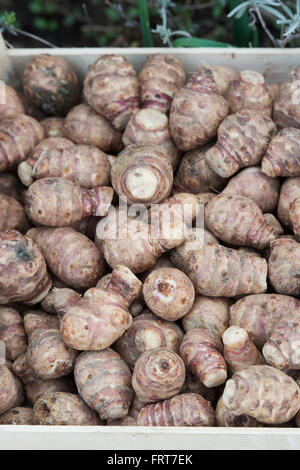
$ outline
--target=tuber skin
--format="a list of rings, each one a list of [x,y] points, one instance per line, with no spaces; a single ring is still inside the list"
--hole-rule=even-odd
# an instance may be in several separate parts
[[[296,128],[300,128],[299,99],[299,87],[300,71],[300,67],[297,67],[289,73],[284,81],[281,85],[277,94],[274,100],[274,110],[273,115],[275,124],[280,128],[292,127]]]
[[[268,277],[271,284],[277,293],[296,296],[300,295],[300,279],[299,275],[300,269],[300,243],[287,236],[286,237],[282,237],[272,242],[270,246],[270,256],[268,260]]]
[[[224,348],[224,358],[232,374],[233,374],[253,365],[258,365],[265,364],[265,360],[255,345],[250,339],[246,330],[237,326],[231,326],[223,333],[222,337]]]
[[[156,315],[168,321],[175,321],[181,318],[189,312],[193,305],[195,296],[194,286],[188,276],[178,269],[165,267],[153,270],[147,277],[143,286],[143,295],[148,308]]]
[[[32,408],[24,407],[14,407],[9,410],[0,416],[0,425],[33,425],[33,412]]]
[[[189,151],[207,143],[215,137],[218,127],[228,114],[229,111],[227,101],[218,92],[211,68],[202,65],[198,70],[191,75],[186,85],[177,92],[174,97],[171,105],[170,120],[170,133],[177,147],[183,151]]]
[[[36,225],[45,225],[50,227],[59,226],[57,227],[66,226],[79,221],[83,218],[90,215],[102,216],[106,215],[111,204],[113,193],[113,188],[104,186],[89,190],[85,190],[81,188],[65,178],[57,177],[50,177],[35,181],[24,194],[25,209],[28,216]]]
[[[0,120],[7,117],[15,116],[21,114],[25,114],[24,106],[21,98],[15,90],[11,87],[6,84],[4,86],[4,101],[6,102],[0,104]]]
[[[56,138],[58,137],[63,138],[64,136],[64,118],[58,117],[49,117],[40,122],[43,127],[46,139],[49,138]]]
[[[215,390],[212,388],[207,388],[200,380],[200,379],[193,374],[189,372],[187,372],[185,382],[180,392],[180,394],[185,393],[195,393],[200,395],[206,400],[211,401],[209,402],[214,402],[215,398]]]
[[[24,324],[25,330],[28,336],[28,346],[26,356],[28,365],[39,378],[44,379],[56,379],[70,374],[73,370],[77,352],[69,348],[63,341],[59,330],[58,319],[52,315],[48,315],[40,311],[28,311],[24,317]]]
[[[224,405],[237,416],[246,414],[254,418],[261,423],[272,424],[282,424],[292,419],[296,414],[300,407],[300,389],[294,380],[281,371],[270,366],[266,365],[254,365],[234,374],[232,378],[226,383],[222,398]]]
[[[178,395],[170,399],[144,407],[140,412],[137,418],[138,425],[145,426],[194,426],[214,426],[215,423],[214,412],[210,402],[205,400],[201,395],[194,393],[188,393],[184,394]]]
[[[23,233],[29,229],[30,225],[23,207],[17,200],[4,194],[0,192],[0,231],[10,230],[13,229]]]
[[[132,378],[132,386],[139,399],[149,403],[167,399],[172,397],[178,394],[183,386],[185,381],[185,368],[184,363],[180,356],[174,352],[164,348],[157,348],[146,351],[140,356],[135,365]]]
[[[237,71],[230,67],[224,66],[214,66],[216,67],[212,67],[212,70],[214,78],[219,94],[223,95],[224,96],[230,84],[233,80],[238,80],[239,78],[239,74]]]
[[[47,294],[51,287],[51,280],[47,272],[45,260],[36,244],[29,238],[22,235],[18,232],[14,230],[0,232],[0,306],[9,302],[22,302],[32,305],[42,301]]]
[[[180,354],[188,370],[199,378],[204,385],[209,388],[218,386],[225,382],[227,377],[227,367],[224,359],[222,355],[223,346],[221,340],[211,332],[207,330],[199,328],[190,330],[186,333],[180,347]]]
[[[67,285],[75,289],[87,289],[96,285],[98,279],[105,274],[105,269],[104,258],[102,254],[95,244],[84,235],[69,227],[63,227],[59,228],[34,228],[29,230],[27,234],[39,247],[46,261],[48,268],[60,279]]]
[[[299,242],[300,236],[300,198],[296,198],[290,205],[289,210],[289,217],[292,224],[294,234]]]
[[[128,415],[123,418],[118,419],[110,421],[107,421],[107,425],[110,426],[138,426],[136,418],[133,417]]]
[[[275,294],[258,294],[256,295],[250,295],[239,300],[230,308],[230,325],[239,326],[247,331],[251,340],[255,343],[257,347],[261,349],[268,339],[275,325],[287,316],[293,320],[300,308],[300,301],[290,296]]]
[[[269,213],[265,213],[264,216],[264,218],[268,226],[272,228],[276,235],[276,238],[284,234],[284,229],[274,215]]]
[[[33,174],[33,169],[37,161],[42,157],[46,155],[47,158],[50,155],[57,160],[61,159],[68,151],[72,151],[74,148],[74,144],[69,140],[62,137],[50,137],[45,139],[36,146],[33,151],[26,160],[21,162],[18,167],[18,176],[21,181],[25,186],[29,186],[33,183],[34,179]]]
[[[171,138],[169,128],[169,121],[166,115],[156,109],[148,108],[139,110],[132,115],[123,134],[122,140],[125,146],[137,144],[143,144],[158,145],[168,156],[173,169],[177,168],[180,158],[180,153]]]
[[[59,116],[63,116],[68,112],[70,108],[76,104],[79,98],[79,89],[78,78],[68,62],[61,57],[48,54],[42,54],[32,58],[26,65],[23,74],[23,87],[25,95],[32,103],[48,115]]]
[[[300,369],[300,352],[299,348],[300,334],[300,317],[298,311],[297,315],[291,316],[287,315],[275,324],[267,341],[262,350],[264,356],[267,362],[272,366],[284,371],[288,371],[290,369],[296,370]]]
[[[6,364],[0,364],[0,415],[12,408],[20,406],[23,403],[24,399],[23,387],[21,381],[14,374]]]
[[[82,144],[95,146],[104,152],[108,152],[115,153],[120,151],[122,147],[121,138],[122,137],[121,132],[116,130],[110,123],[109,121],[99,114],[86,104],[82,103],[71,109],[64,120],[64,135],[76,144]]]
[[[113,54],[107,55],[100,56],[93,64],[89,66],[84,82],[84,93],[85,101],[98,113],[107,119],[117,131],[125,128],[132,114],[138,109],[139,103],[139,88],[137,76],[133,66],[122,56]]]
[[[60,288],[55,288],[51,289],[41,304],[42,308],[45,304],[47,308],[46,311],[50,313],[57,313],[61,319],[69,308],[75,305],[79,302],[81,298],[81,294],[69,288],[62,287]]]
[[[217,297],[232,297],[254,293],[262,293],[266,291],[267,287],[266,279],[267,277],[267,261],[245,250],[235,250],[221,246],[210,232],[204,231],[204,240],[197,242],[189,240],[171,252],[171,260],[178,268],[183,270],[190,278],[193,282],[196,293],[206,296]]]
[[[0,173],[0,193],[6,195],[15,199],[21,203],[22,199],[21,195],[24,188],[21,183],[17,175],[14,173],[4,172],[6,173]]]
[[[38,121],[31,117],[20,113],[19,115],[5,118],[0,121],[0,172],[1,172],[11,169],[15,169],[17,165],[28,157],[38,143],[44,139],[44,132],[43,128]]]
[[[277,234],[272,227],[268,226],[261,210],[252,200],[238,195],[232,195],[220,194],[209,202],[205,209],[205,221],[208,229],[219,239],[231,245],[242,246],[247,246],[261,250],[269,246],[270,242],[276,239]]]
[[[259,164],[267,149],[269,142],[276,132],[276,126],[269,117],[253,111],[243,110],[235,114],[228,116],[220,125],[218,129],[218,140],[216,144],[206,152],[205,157],[211,169],[221,177],[227,178],[236,173],[239,169]]]
[[[75,223],[71,225],[71,229],[72,228],[86,236],[91,240],[94,241],[95,239],[97,225],[98,223],[101,219],[101,217],[92,216],[88,216]]]
[[[273,82],[273,83],[266,84],[268,90],[274,102],[275,98],[279,91],[281,84],[277,82]]]
[[[33,409],[33,424],[38,425],[54,425],[58,426],[65,425],[78,425],[85,426],[100,425],[102,424],[97,414],[86,405],[79,395],[62,392],[48,392],[39,397],[35,403]]]
[[[129,367],[133,369],[140,356],[146,351],[159,348],[164,348],[179,354],[179,347],[184,335],[183,331],[181,329],[176,323],[170,322],[160,319],[149,311],[145,311],[134,319],[132,326],[115,342],[115,348]]]
[[[280,186],[280,182],[278,178],[268,176],[261,171],[260,167],[254,166],[242,170],[231,178],[222,193],[228,196],[234,196],[238,195],[250,199],[256,203],[263,213],[271,213],[276,210],[279,196]]]
[[[6,306],[0,306],[0,340],[5,343],[5,351],[7,359],[13,361],[26,351],[27,347],[27,337],[24,329],[22,317],[17,310]]]
[[[133,320],[129,312],[128,307],[132,302],[141,292],[142,284],[138,279],[129,269],[124,266],[118,266],[113,270],[111,279],[106,288],[100,288],[98,287],[87,290],[81,300],[76,304],[67,308],[65,313],[62,318],[60,327],[63,340],[66,344],[75,349],[82,350],[102,350],[108,347],[118,339],[132,324]],[[57,309],[60,315],[61,309]]]
[[[207,144],[184,154],[175,177],[173,190],[187,192],[195,194],[208,192],[214,190],[218,191],[224,187],[226,183],[224,178],[221,177],[210,168],[206,160],[205,155],[206,151],[214,144]]]
[[[137,203],[142,203],[148,206],[159,203],[168,197],[171,192],[173,181],[173,172],[169,157],[164,150],[155,145],[145,144],[136,144],[127,147],[121,152],[111,170],[111,182],[117,194],[121,197],[126,198],[129,205]]]
[[[263,75],[253,70],[245,70],[239,73],[238,78],[234,79],[229,85],[224,96],[228,102],[231,114],[244,110],[244,109],[253,111],[270,117],[272,112],[272,97],[266,84]]]
[[[98,412],[101,419],[108,419],[112,420],[122,418],[128,415],[128,411],[134,394],[131,385],[131,374],[130,370],[119,354],[109,348],[102,351],[94,351],[84,352],[79,355],[76,362],[74,372],[76,384],[80,395],[90,408]]]
[[[218,401],[215,412],[216,422],[217,426],[222,427],[260,427],[264,426],[254,418],[245,414],[238,415],[234,414],[234,411],[229,410],[224,404],[222,397]]]
[[[300,129],[292,128],[284,128],[277,135],[273,137],[267,149],[265,156],[263,157],[261,167],[263,172],[267,175],[274,178],[278,176],[291,177],[300,176]]]
[[[192,329],[204,328],[220,338],[225,330],[228,328],[229,320],[229,309],[232,303],[230,299],[220,297],[217,298],[201,296],[197,296],[193,305],[189,312],[182,318],[182,322],[183,329],[187,332]]]
[[[280,195],[277,210],[278,217],[283,226],[292,229],[292,222],[290,218],[290,209],[291,205],[296,199],[300,198],[300,177],[292,177],[286,179],[283,183],[281,187]]]
[[[140,73],[138,78],[139,82],[142,108],[149,108],[157,110],[163,113],[168,113],[175,93],[183,86],[185,78],[185,74],[182,66],[178,60],[170,55],[160,54],[155,54],[147,60]]]

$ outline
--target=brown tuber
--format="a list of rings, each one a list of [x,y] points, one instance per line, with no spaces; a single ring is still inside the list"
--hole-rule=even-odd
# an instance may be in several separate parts
[[[267,365],[254,365],[234,374],[232,378],[226,383],[222,398],[224,405],[238,416],[245,414],[254,418],[262,423],[271,424],[279,424],[287,422],[295,416],[300,407],[300,389],[294,380],[279,370]]]
[[[80,395],[90,408],[98,412],[101,419],[116,419],[123,418],[128,415],[129,407],[133,397],[133,392],[131,384],[131,373],[128,367],[118,353],[109,348],[102,351],[92,351],[81,353],[77,359],[74,372],[76,384]]]
[[[1,91],[4,95],[1,101],[0,108],[0,120],[7,117],[15,116],[19,114],[25,114],[24,106],[21,98],[15,90],[11,87],[5,84]],[[3,83],[0,84],[3,86]]]
[[[25,96],[31,100],[35,106],[39,108],[48,115],[64,116],[73,105],[78,101],[79,95],[79,86],[77,76],[67,61],[61,57],[48,54],[42,54],[32,58],[26,65],[23,74],[23,85]]]
[[[146,303],[149,309],[158,316],[169,321],[175,321],[181,318],[189,312],[193,305],[195,294],[194,286],[188,276],[178,269],[165,267],[163,268],[153,270],[147,277],[143,286],[143,295]]]
[[[230,67],[224,66],[216,66],[212,67],[213,76],[217,86],[218,91],[221,95],[225,95],[226,92],[230,84],[233,80],[237,80],[239,78],[239,74],[237,71]]]
[[[49,117],[40,122],[43,127],[45,135],[45,138],[54,138],[58,137],[63,138],[64,136],[64,118],[58,117]]]
[[[38,425],[54,425],[58,426],[65,425],[72,425],[85,426],[98,425],[102,424],[97,414],[89,408],[79,396],[74,394],[62,392],[48,392],[39,397],[35,403],[33,409],[33,424]]]
[[[205,386],[209,388],[218,386],[225,382],[227,377],[227,367],[224,359],[222,355],[223,351],[222,343],[219,337],[207,330],[198,328],[200,329],[189,330],[184,337],[180,347],[180,354],[184,361],[188,370],[198,377]]]
[[[234,414],[234,411],[229,410],[224,404],[222,397],[218,401],[216,408],[215,414],[216,418],[216,422],[219,427],[262,427],[263,425],[259,423],[256,419],[245,414],[239,415]]]
[[[106,215],[110,206],[113,195],[113,188],[105,186],[87,190],[81,188],[65,178],[57,177],[44,178],[33,183],[24,194],[25,209],[28,216],[35,224],[45,225],[50,227],[57,226],[65,226],[76,222],[89,215],[104,216]]]
[[[185,74],[181,64],[176,58],[170,55],[160,54],[155,54],[147,60],[138,77],[139,81],[142,108],[154,108],[164,113],[168,113],[175,93],[183,86],[185,78]]]
[[[14,229],[22,233],[26,232],[29,229],[30,225],[23,207],[17,200],[4,194],[0,192],[0,231],[9,230]]]
[[[184,394],[178,395],[170,399],[144,407],[140,412],[137,418],[138,425],[145,426],[199,426],[214,426],[215,422],[213,409],[210,403],[204,399],[201,395],[193,393],[188,393]]]
[[[300,128],[299,99],[299,89],[300,71],[300,67],[297,67],[289,73],[281,85],[277,94],[274,101],[274,121],[279,128],[283,128],[290,127]]]
[[[289,217],[292,224],[294,234],[299,242],[300,234],[300,198],[297,198],[290,204],[289,209]]]
[[[23,302],[32,305],[42,301],[47,294],[51,287],[51,280],[47,272],[45,260],[36,244],[29,238],[22,235],[18,232],[14,230],[0,232],[0,304],[5,304],[9,302]]]
[[[84,82],[84,96],[87,103],[98,113],[110,121],[116,130],[121,130],[125,128],[130,117],[138,108],[139,104],[139,88],[136,73],[132,65],[123,57],[119,55],[108,54],[100,57],[92,64],[89,67]]]
[[[205,156],[209,165],[215,173],[223,177],[229,177],[236,173],[241,168],[259,164],[264,155],[271,138],[275,135],[276,127],[272,120],[269,117],[253,111],[243,110],[224,119],[218,129],[218,143],[208,150]]]
[[[297,296],[300,295],[300,243],[289,237],[282,237],[270,243],[270,256],[268,262],[268,276],[271,284],[277,293]]]
[[[22,199],[21,194],[24,188],[21,183],[18,177],[15,173],[0,173],[0,193],[6,195],[15,199],[20,202],[21,202]]]
[[[300,198],[300,176],[298,177],[292,177],[288,178],[282,183],[278,205],[277,210],[278,218],[285,228],[286,227],[292,228],[292,222],[290,218],[290,209],[291,205],[296,199]]]
[[[211,68],[202,65],[198,70],[191,75],[186,85],[177,92],[174,97],[172,102],[170,116],[170,129],[171,135],[176,145],[180,150],[185,151],[193,150],[199,146],[205,144],[214,138],[217,132],[218,127],[228,114],[228,106],[227,102],[218,92]]]
[[[32,408],[24,407],[14,407],[9,410],[0,416],[0,425],[32,425],[33,423],[33,412]]]
[[[22,317],[17,310],[6,306],[0,306],[0,340],[5,343],[5,348],[6,358],[13,361],[26,351],[27,347],[27,337],[24,329]]]
[[[300,176],[300,129],[292,128],[285,128],[278,133],[275,137],[273,137],[262,160],[262,171],[267,175],[271,177],[281,176],[286,177],[291,177]]]
[[[4,413],[10,409],[10,408],[20,406],[24,400],[24,396],[22,384],[20,380],[14,374],[6,364],[0,364],[0,415]]]

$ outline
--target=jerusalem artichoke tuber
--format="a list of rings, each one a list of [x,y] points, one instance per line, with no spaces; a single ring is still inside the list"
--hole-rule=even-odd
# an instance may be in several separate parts
[[[11,87],[5,84],[3,90],[4,98],[3,102],[1,99],[0,110],[0,120],[7,117],[15,116],[19,114],[25,114],[24,106],[21,98],[15,90]],[[3,86],[3,81],[0,85]]]
[[[64,136],[64,118],[58,117],[49,117],[40,122],[43,127],[46,139],[54,137],[54,138],[58,137],[63,138]]]
[[[300,71],[300,67],[297,67],[289,73],[284,81],[281,85],[277,94],[274,100],[274,112],[273,112],[275,124],[280,128],[293,127],[300,128],[299,99],[299,89]]]
[[[14,407],[9,410],[1,415],[0,418],[0,425],[32,425],[33,423],[33,412],[32,408],[24,407]]]
[[[23,387],[21,381],[14,374],[9,368],[6,364],[0,364],[0,415],[4,413],[10,409],[10,408],[19,406],[23,403],[24,399]]]
[[[290,208],[292,203],[298,198],[300,198],[300,177],[295,177],[287,178],[283,183],[281,187],[280,195],[277,210],[278,217],[280,221],[284,227],[292,228],[292,223],[290,217]]]
[[[290,204],[289,209],[289,217],[292,224],[294,234],[296,237],[298,241],[300,237],[300,198],[297,198]]]
[[[26,232],[29,229],[30,225],[23,207],[17,200],[4,194],[0,192],[0,231],[9,230],[14,229],[22,233]]]
[[[300,130],[295,128],[284,128],[274,137],[272,139],[262,160],[262,171],[267,175],[271,177],[281,176],[290,177],[300,176]]]
[[[239,78],[239,74],[237,71],[230,67],[224,66],[213,66],[212,69],[213,74],[219,94],[220,94],[224,96],[230,84],[233,80],[237,80]]]
[[[289,237],[282,237],[270,243],[270,256],[268,260],[268,277],[271,284],[277,293],[297,296],[300,295],[300,243]]]
[[[219,427],[259,427],[264,426],[256,420],[256,419],[245,414],[237,415],[233,413],[235,412],[230,410],[224,405],[222,397],[218,400],[215,413],[216,418],[216,422]]]
[[[22,317],[17,310],[6,306],[0,306],[0,340],[5,343],[5,348],[6,358],[13,361],[26,351],[27,347],[27,337],[24,329]]]

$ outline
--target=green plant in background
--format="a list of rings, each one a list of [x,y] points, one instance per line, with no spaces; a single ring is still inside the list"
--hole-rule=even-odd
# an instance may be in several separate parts
[[[147,0],[139,0],[138,3],[139,13],[140,23],[142,34],[143,39],[144,47],[152,47],[154,46],[151,29],[150,26],[149,13],[148,9]]]

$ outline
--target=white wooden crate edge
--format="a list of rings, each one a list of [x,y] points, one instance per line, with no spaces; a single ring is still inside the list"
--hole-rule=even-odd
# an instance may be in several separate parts
[[[300,449],[300,429],[292,428],[165,428],[97,426],[93,427],[73,426],[59,426],[55,427],[37,426],[0,426],[0,449],[92,449],[123,450],[142,449],[157,450],[234,449]],[[167,53],[176,56],[182,63],[187,72],[192,71],[201,63],[208,63],[212,65],[225,65],[232,66],[239,70],[252,68],[264,74],[268,82],[281,81],[287,72],[296,66],[300,65],[300,48],[283,50],[277,49],[262,49],[208,48],[195,49],[174,48],[58,48],[56,49],[12,49],[7,52],[18,73],[22,73],[24,66],[33,56],[43,53],[48,53],[58,55],[68,60],[82,79],[89,64],[102,54],[120,54],[125,56],[135,67],[139,71],[148,57],[158,53]]]

